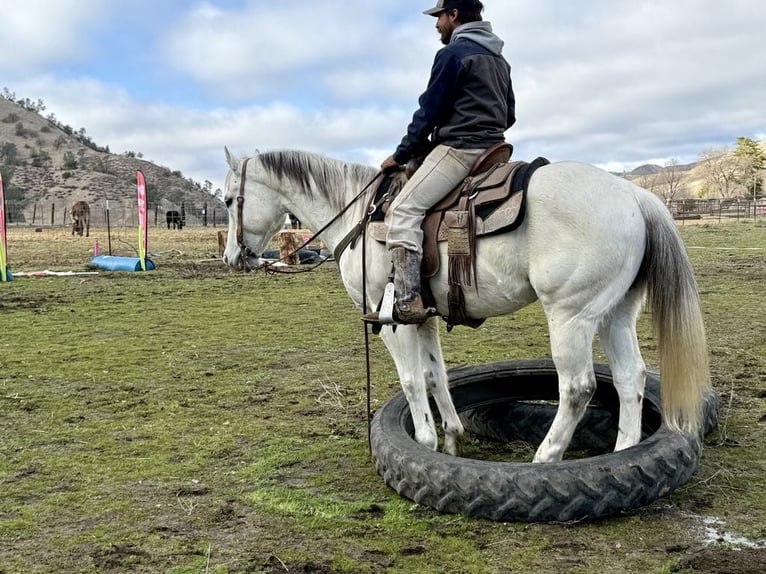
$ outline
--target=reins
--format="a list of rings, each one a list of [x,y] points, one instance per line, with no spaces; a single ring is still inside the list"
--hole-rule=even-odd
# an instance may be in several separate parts
[[[304,273],[312,271],[326,262],[325,258],[309,268],[293,269],[288,270],[274,267],[274,264],[288,260],[310,244],[344,215],[356,202],[360,200],[370,187],[382,176],[383,172],[379,171],[348,204],[325,225],[298,247],[288,254],[273,262],[266,262],[251,269],[256,270],[262,269],[266,272],[288,274]],[[259,256],[244,243],[244,234],[242,222],[247,164],[251,158],[244,158],[241,170],[241,177],[239,194],[237,198],[238,205],[237,210],[238,215],[236,237],[240,252],[243,270],[249,271],[246,267],[247,256]],[[355,226],[354,230],[359,229],[370,214],[365,213],[363,219]],[[340,254],[336,248],[335,259],[337,260]]]
[[[338,261],[345,248],[354,244],[360,235],[362,236],[362,300],[363,314],[368,313],[367,302],[367,277],[366,236],[365,229],[367,221],[387,198],[387,194],[376,203],[374,196],[371,197],[367,208],[361,219],[339,244],[334,251],[334,259]],[[243,216],[243,210],[247,164],[251,158],[245,158],[242,165],[240,187],[237,199],[237,212],[238,216],[236,234],[237,243],[241,251],[240,255],[243,269],[247,271],[246,262],[248,256],[258,256],[244,243]],[[372,411],[372,398],[371,367],[368,323],[363,322],[364,328],[366,379],[366,404],[368,449],[372,454],[371,433]],[[280,262],[290,258],[312,242],[350,209],[385,172],[379,171],[345,207],[323,227],[300,246],[276,262]],[[262,269],[266,272],[277,273],[301,273],[313,271],[327,260],[323,259],[318,263],[306,269],[294,270],[285,270],[273,267],[274,262],[266,263],[254,268],[254,270]]]

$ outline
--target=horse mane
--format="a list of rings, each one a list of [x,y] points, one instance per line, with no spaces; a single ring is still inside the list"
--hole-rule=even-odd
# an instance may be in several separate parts
[[[316,192],[339,210],[343,208],[347,200],[345,192],[350,183],[364,185],[377,173],[374,168],[358,164],[348,163],[326,157],[315,153],[291,150],[261,152],[257,157],[267,174],[280,180],[290,182],[310,197]]]

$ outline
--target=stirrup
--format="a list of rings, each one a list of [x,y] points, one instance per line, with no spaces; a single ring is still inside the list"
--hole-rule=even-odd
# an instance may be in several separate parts
[[[434,316],[438,315],[438,311],[432,307],[424,308],[420,294],[411,302],[397,304],[395,297],[395,290],[393,282],[389,282],[386,286],[384,292],[378,311],[365,314],[361,317],[364,322],[382,325],[402,325],[413,324],[418,325],[423,323],[428,319]],[[411,304],[417,302],[416,308],[412,314],[410,308]]]
[[[391,325],[396,324],[393,314],[395,301],[395,289],[393,281],[386,284],[384,292],[378,311],[366,314],[362,316],[362,321],[369,323],[377,323],[385,325]]]

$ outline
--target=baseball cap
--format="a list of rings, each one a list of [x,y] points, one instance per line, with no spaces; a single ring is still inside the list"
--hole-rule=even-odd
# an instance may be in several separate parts
[[[475,8],[475,4],[474,0],[438,0],[435,7],[424,11],[423,14],[428,15],[437,16],[443,11],[455,9],[471,9]]]

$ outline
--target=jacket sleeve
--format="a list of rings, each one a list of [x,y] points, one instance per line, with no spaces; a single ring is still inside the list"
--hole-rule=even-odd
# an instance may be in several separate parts
[[[514,125],[516,121],[515,110],[515,97],[513,89],[512,82],[511,78],[509,76],[508,91],[507,100],[508,112],[506,129],[507,129]]]
[[[459,76],[462,66],[460,59],[444,47],[436,55],[428,85],[426,91],[419,97],[419,108],[414,114],[406,134],[397,148],[393,155],[395,161],[401,165],[404,164],[412,158],[427,153],[430,149],[429,135],[447,118],[453,107],[456,97]]]

